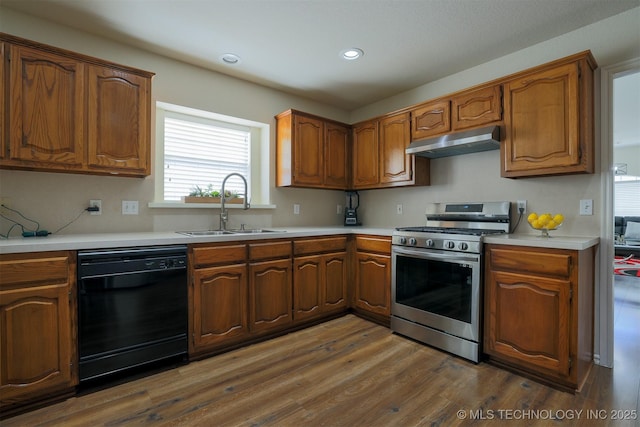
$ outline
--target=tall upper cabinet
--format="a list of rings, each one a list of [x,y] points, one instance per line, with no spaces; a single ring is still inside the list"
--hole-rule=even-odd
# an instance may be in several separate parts
[[[350,126],[337,122],[293,110],[288,110],[276,116],[277,124],[277,170],[276,177],[278,186],[321,188],[347,190],[349,182]]]
[[[14,169],[103,174],[117,174],[125,176],[145,176],[150,174],[151,73],[111,63],[90,57],[0,33],[4,54],[3,90],[2,153],[0,157],[0,167]]]
[[[414,185],[428,185],[430,180],[429,173],[429,159],[407,155],[405,151],[411,141],[411,121],[409,112],[401,112],[374,120],[354,125],[353,132],[353,189],[379,188]]]
[[[505,115],[504,119],[505,139],[501,155],[501,176],[509,178],[578,173],[592,173],[594,169],[593,108],[593,74],[596,64],[592,54],[587,51],[518,74],[504,83],[504,99]]]

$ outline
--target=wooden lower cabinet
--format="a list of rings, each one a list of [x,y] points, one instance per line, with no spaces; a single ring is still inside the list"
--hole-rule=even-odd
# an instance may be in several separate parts
[[[189,355],[196,355],[209,352],[214,349],[242,341],[249,336],[248,312],[247,248],[245,243],[233,242],[235,243],[199,245],[190,247],[189,252],[190,273],[189,284],[189,331],[191,339],[189,341]]]
[[[78,382],[76,340],[77,335],[76,320],[76,258],[74,252],[61,251],[0,256],[0,407],[4,415],[14,408],[33,402],[50,400],[71,392]]]
[[[386,237],[357,236],[356,240],[354,289],[354,309],[381,316],[388,320],[390,315],[391,269],[391,239]]]
[[[223,343],[227,345],[230,341],[246,338],[249,332],[247,302],[248,295],[247,272],[246,264],[235,264],[195,270],[194,274],[193,335],[193,348],[197,350],[203,349]]]
[[[590,248],[583,251],[497,245],[487,245],[486,252],[484,351],[492,361],[572,391],[580,389],[592,365],[593,351],[594,248]]]
[[[294,242],[293,281],[293,311],[294,321],[301,321],[333,313],[347,310],[347,287],[348,259],[346,249],[347,240],[346,236],[335,237],[312,239],[303,239]]]
[[[285,259],[251,263],[249,267],[249,290],[250,300],[249,304],[250,330],[254,332],[263,332],[292,324],[291,296],[292,288],[291,258]]]

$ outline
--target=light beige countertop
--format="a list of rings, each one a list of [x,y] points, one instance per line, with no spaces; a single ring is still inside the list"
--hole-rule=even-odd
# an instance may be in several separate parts
[[[250,234],[234,234],[211,236],[188,236],[174,232],[141,232],[86,234],[52,235],[45,237],[18,237],[0,240],[0,254],[37,252],[42,251],[102,249],[107,248],[150,246],[237,241],[247,241],[271,239],[309,237],[328,235],[351,234],[365,234],[385,236],[391,236],[394,229],[356,227],[264,227],[274,232]]]
[[[599,237],[589,236],[557,236],[553,235],[547,238],[536,235],[514,234],[507,234],[505,235],[494,235],[484,237],[484,244],[497,244],[523,246],[560,249],[583,250],[599,244]]]

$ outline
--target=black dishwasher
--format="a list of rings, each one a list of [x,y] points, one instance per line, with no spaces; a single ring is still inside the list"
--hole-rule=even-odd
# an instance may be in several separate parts
[[[84,251],[78,251],[78,304],[79,378],[81,383],[132,368],[170,359],[186,359],[188,350],[187,267],[186,246],[166,246]]]

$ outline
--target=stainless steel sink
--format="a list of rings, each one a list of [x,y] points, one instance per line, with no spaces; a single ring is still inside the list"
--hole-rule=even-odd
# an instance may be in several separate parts
[[[176,233],[194,237],[199,236],[214,236],[221,235],[244,234],[254,234],[274,232],[274,230],[260,229],[231,229],[229,230],[209,230],[187,231],[180,231],[176,232]]]
[[[189,236],[210,236],[223,235],[236,234],[232,232],[227,230],[201,230],[199,231],[181,231],[175,233],[186,235]]]
[[[226,230],[231,233],[236,234],[250,234],[267,233],[274,232],[274,230],[262,229],[232,229],[230,230]]]

